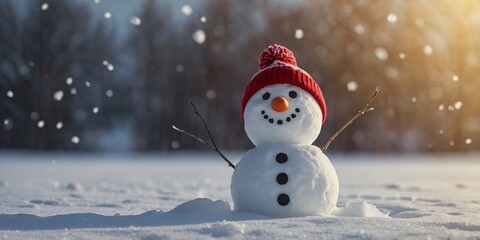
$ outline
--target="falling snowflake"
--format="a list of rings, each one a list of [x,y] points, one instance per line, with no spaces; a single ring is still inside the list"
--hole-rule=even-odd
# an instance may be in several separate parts
[[[387,20],[389,23],[396,23],[398,19],[398,16],[396,14],[392,13],[390,13],[389,15],[388,13]]]
[[[56,128],[58,129],[62,129],[63,127],[63,122],[60,121],[56,123]]]
[[[449,111],[454,111],[455,109],[455,107],[451,105],[449,105],[448,108]]]
[[[431,55],[433,52],[433,48],[429,45],[428,44],[424,46],[423,51],[425,55]]]
[[[215,98],[216,96],[217,95],[215,90],[211,89],[210,89],[206,91],[206,97],[211,100]]]
[[[92,110],[93,114],[97,114],[99,111],[99,107],[94,107]]]
[[[398,57],[403,60],[404,59],[406,58],[406,54],[402,52],[398,54]]]
[[[439,134],[443,135],[444,134],[444,130],[442,129],[440,129],[439,132]]]
[[[392,66],[387,66],[384,70],[386,76],[392,79],[394,79],[398,77],[400,73],[398,69],[396,67]]]
[[[439,112],[440,111],[443,111],[445,107],[444,104],[440,104],[438,107]]]
[[[43,128],[45,126],[45,122],[43,120],[39,120],[37,123],[37,127],[39,128]]]
[[[466,140],[465,138],[465,144],[469,145],[470,144],[472,143],[472,139],[471,138],[467,138]]]
[[[378,59],[382,61],[386,61],[387,60],[389,55],[386,49],[382,47],[376,47],[374,51],[375,55],[377,58]]]
[[[304,31],[301,29],[297,29],[296,28],[295,33],[294,35],[296,39],[302,39],[304,36]]]
[[[199,29],[200,30],[196,30],[192,35],[193,38],[195,42],[197,42],[199,44],[203,44],[205,42],[206,38],[206,34],[203,30]]]
[[[57,90],[59,91],[54,92],[53,97],[55,101],[61,101],[63,99],[64,93],[62,90]]]
[[[13,98],[14,96],[14,95],[13,91],[10,90],[6,92],[7,97],[9,98]]]
[[[76,95],[77,93],[77,89],[76,88],[72,88],[70,91],[71,95]]]
[[[110,72],[114,70],[114,66],[112,64],[108,64],[107,67],[107,68]]]
[[[202,16],[200,19],[201,22],[204,23],[208,20],[207,19],[206,16]]]
[[[93,1],[97,4],[101,1],[99,0],[98,0]]]
[[[85,85],[87,88],[91,87],[91,83],[89,81],[85,81]]]
[[[347,87],[348,91],[351,91],[352,92],[357,90],[358,88],[358,83],[354,81],[351,81],[347,83]]]
[[[183,72],[184,68],[183,65],[179,64],[177,66],[176,64],[175,70],[178,72]]]
[[[112,90],[107,90],[105,93],[107,97],[111,98],[112,96],[113,98],[113,94],[114,94]]]
[[[180,143],[177,141],[172,141],[171,144],[172,149],[178,149],[180,147]]]
[[[130,20],[130,23],[135,26],[140,26],[141,24],[141,20],[140,18],[135,16],[136,17],[132,17]]]
[[[452,139],[449,143],[449,145],[453,147],[455,144],[455,143]]]
[[[189,16],[192,14],[192,10],[193,11],[191,6],[189,5],[184,5],[181,7],[181,11],[184,15]]]
[[[459,76],[458,75],[454,75],[453,74],[452,79],[454,82],[458,82],[459,80]]]
[[[425,24],[424,20],[422,18],[419,18],[415,19],[415,25],[419,28],[423,28]]]
[[[365,31],[365,27],[361,24],[356,24],[354,28],[354,31],[358,34],[360,35],[364,33]]]
[[[71,138],[71,142],[75,144],[78,144],[80,142],[80,138],[78,136],[74,136]]]
[[[411,100],[412,103],[416,103],[417,102],[417,98],[416,97],[412,97]]]
[[[66,84],[68,85],[72,85],[73,81],[73,78],[72,77],[68,77],[66,80]]]
[[[106,60],[103,60],[102,63],[105,67],[106,66],[110,63]]]
[[[13,128],[13,122],[12,120],[7,118],[8,119],[4,119],[3,122],[3,128],[8,131],[9,130]]]
[[[455,110],[456,109],[458,110],[462,108],[463,104],[461,101],[458,101],[454,103]]]
[[[45,11],[46,10],[49,8],[49,4],[45,3],[44,2],[41,6],[41,10]]]
[[[39,116],[38,112],[34,111],[30,113],[30,118],[34,121],[38,120]]]
[[[105,12],[104,14],[104,18],[109,19],[113,16],[112,15],[110,12]]]
[[[391,118],[395,116],[395,111],[391,108],[387,108],[385,111],[385,116],[389,118]]]

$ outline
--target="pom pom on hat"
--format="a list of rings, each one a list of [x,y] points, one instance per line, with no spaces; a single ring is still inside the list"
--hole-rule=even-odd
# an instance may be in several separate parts
[[[265,49],[262,53],[259,58],[259,69],[263,69],[275,63],[275,61],[281,61],[279,62],[287,63],[292,65],[297,66],[296,60],[294,56],[292,51],[283,46],[276,44],[274,44]]]
[[[281,45],[274,44],[265,49],[261,54],[259,58],[259,65],[260,71],[255,74],[245,89],[242,99],[241,110],[242,122],[243,120],[245,107],[250,98],[259,90],[267,86],[277,84],[289,84],[294,85],[303,89],[309,93],[315,98],[322,112],[322,123],[325,121],[327,112],[325,101],[322,91],[313,78],[305,71],[297,67],[297,63],[292,51]]]

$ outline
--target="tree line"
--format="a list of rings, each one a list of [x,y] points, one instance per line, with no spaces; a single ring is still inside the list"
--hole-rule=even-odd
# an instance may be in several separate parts
[[[248,3],[224,0],[211,0],[195,5],[194,11],[186,17],[177,9],[173,10],[168,2],[145,0],[137,16],[142,23],[129,26],[127,36],[119,39],[117,29],[95,14],[90,3],[70,0],[46,0],[47,10],[36,1],[28,2],[25,16],[18,14],[10,0],[0,1],[0,121],[0,148],[52,150],[97,150],[126,148],[138,151],[205,149],[203,145],[173,130],[172,124],[200,135],[205,134],[202,123],[192,114],[191,101],[195,103],[208,122],[219,147],[232,150],[247,149],[253,146],[245,135],[240,117],[240,103],[244,88],[257,70],[257,59],[263,49],[273,43],[285,45],[294,52],[299,66],[309,72],[322,88],[327,104],[327,118],[320,137],[315,143],[320,146],[368,101],[378,85],[382,91],[374,103],[375,109],[348,127],[329,148],[338,151],[471,151],[479,148],[480,116],[479,95],[474,92],[480,87],[479,32],[474,30],[480,23],[473,20],[480,12],[480,4],[473,2],[454,4],[447,0],[437,1],[434,6],[423,2],[347,1],[305,1],[293,4],[270,0],[255,0]],[[192,37],[199,31],[205,33],[204,42]]]

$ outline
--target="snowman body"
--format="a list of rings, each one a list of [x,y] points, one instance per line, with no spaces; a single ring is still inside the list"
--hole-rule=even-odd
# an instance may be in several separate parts
[[[276,217],[294,217],[324,214],[330,214],[335,207],[338,196],[338,180],[335,170],[327,157],[318,147],[311,145],[274,143],[262,145],[247,152],[237,165],[232,178],[231,189],[235,210],[258,213],[264,215]]]
[[[235,211],[251,212],[274,217],[295,217],[313,215],[328,215],[334,210],[338,198],[339,186],[338,179],[335,170],[327,156],[318,147],[311,145],[320,133],[323,115],[318,103],[312,95],[300,87],[289,84],[274,84],[262,88],[250,97],[244,109],[244,125],[247,135],[256,147],[245,154],[236,166],[231,183],[231,192]]]

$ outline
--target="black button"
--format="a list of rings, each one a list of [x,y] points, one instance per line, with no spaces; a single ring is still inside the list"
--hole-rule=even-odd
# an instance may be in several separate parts
[[[280,194],[277,198],[278,205],[279,203],[281,206],[285,206],[289,204],[290,200],[289,196],[286,194]]]
[[[283,121],[282,120],[278,120],[277,123],[277,124],[282,125],[283,123]]]
[[[284,153],[279,153],[278,155],[277,153],[276,160],[279,163],[283,163],[287,162],[288,158],[288,156]]]
[[[296,107],[295,112],[299,113],[297,112],[300,112],[300,110],[301,109],[297,108]]]
[[[269,119],[269,122],[272,123],[275,121],[273,119]]]
[[[288,175],[285,173],[279,173],[276,178],[277,183],[280,183],[278,184],[283,185],[287,183],[288,181]]]

